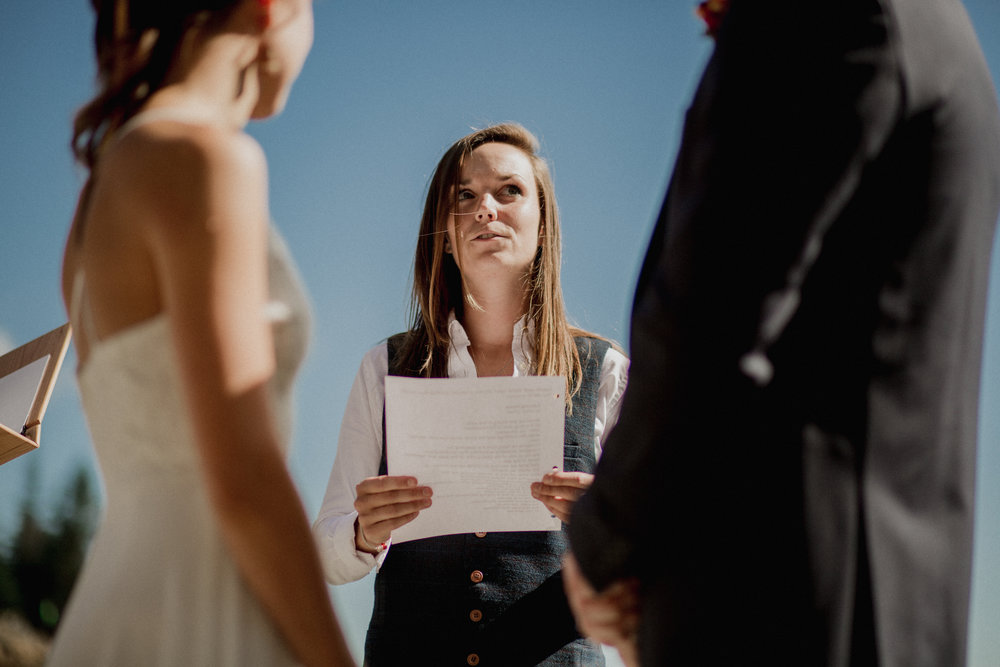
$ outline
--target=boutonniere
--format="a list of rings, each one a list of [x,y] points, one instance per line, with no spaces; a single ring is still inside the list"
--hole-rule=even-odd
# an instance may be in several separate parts
[[[696,8],[696,14],[703,20],[706,25],[706,34],[714,38],[725,14],[729,10],[730,0],[703,0]]]

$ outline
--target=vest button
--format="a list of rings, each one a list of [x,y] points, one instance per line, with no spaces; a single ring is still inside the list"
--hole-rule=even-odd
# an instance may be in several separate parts
[[[480,532],[475,532],[475,536],[478,538],[484,538],[487,534],[487,532],[483,531],[478,531]]]
[[[482,612],[478,609],[474,609],[469,612],[469,617],[472,622],[477,622],[481,621],[483,616]]]
[[[474,653],[470,653],[467,657],[466,661],[468,665],[473,666],[473,667],[479,664],[480,660],[478,654]]]
[[[484,577],[483,573],[479,570],[473,570],[470,575],[470,580],[474,583],[478,583],[482,582]]]

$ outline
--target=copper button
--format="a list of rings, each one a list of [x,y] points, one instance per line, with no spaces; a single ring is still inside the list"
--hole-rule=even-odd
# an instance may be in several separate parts
[[[488,532],[482,531],[478,531],[480,532],[475,532],[475,536],[478,538],[482,538],[486,536]]]
[[[470,575],[470,580],[475,583],[479,583],[479,582],[483,581],[484,576],[482,572],[478,570],[473,570]]]
[[[474,609],[469,613],[470,620],[474,622],[478,622],[482,620],[483,615],[481,611],[482,610]]]
[[[480,660],[478,654],[470,653],[467,657],[467,664],[471,666],[475,666],[479,664]]]

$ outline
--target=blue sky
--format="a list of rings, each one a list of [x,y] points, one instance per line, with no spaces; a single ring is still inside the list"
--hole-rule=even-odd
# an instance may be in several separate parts
[[[564,281],[568,310],[577,324],[625,342],[633,284],[673,160],[686,106],[711,47],[686,0],[573,0],[487,2],[445,0],[340,2],[316,0],[316,43],[284,115],[250,128],[269,154],[272,214],[297,258],[316,310],[313,344],[298,390],[298,418],[290,464],[310,515],[318,510],[336,448],[336,435],[347,394],[363,353],[385,336],[405,328],[412,257],[424,190],[439,155],[460,135],[493,122],[517,120],[537,134],[552,165],[564,231]],[[71,114],[92,93],[91,16],[86,0],[35,0],[7,6],[0,28],[0,324],[0,349],[24,342],[66,321],[57,289],[61,249],[83,173],[72,164],[68,147]],[[1000,665],[1000,495],[1000,295],[1000,266],[992,271],[981,417],[977,534],[970,665]],[[73,379],[76,358],[70,352],[44,422],[41,449],[0,467],[0,541],[10,536],[31,469],[38,477],[38,502],[54,506],[74,469],[94,463]],[[337,609],[353,648],[359,651],[370,610],[370,579],[334,590]],[[1000,73],[1000,8],[994,0],[969,0],[968,5],[994,73]]]

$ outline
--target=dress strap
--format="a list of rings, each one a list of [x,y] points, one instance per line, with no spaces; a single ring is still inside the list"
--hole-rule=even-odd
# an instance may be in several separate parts
[[[74,276],[71,291],[69,307],[71,324],[75,331],[83,334],[83,339],[87,345],[91,345],[97,338],[96,327],[94,323],[92,314],[86,301],[85,286],[85,277],[83,269],[78,269]]]

